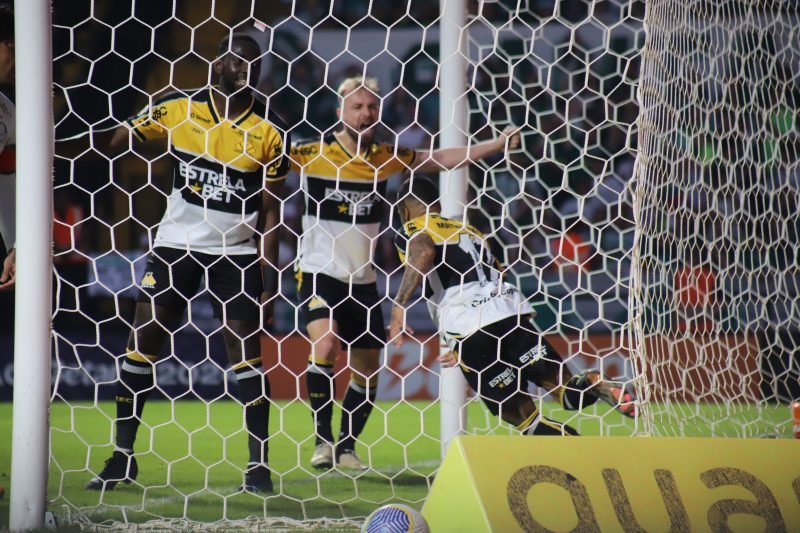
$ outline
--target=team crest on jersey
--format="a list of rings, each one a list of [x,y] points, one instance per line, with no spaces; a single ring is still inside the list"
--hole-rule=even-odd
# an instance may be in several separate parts
[[[251,156],[254,156],[255,150],[254,146],[251,142],[247,142],[246,149],[246,153]],[[243,153],[244,149],[243,142],[235,143],[234,150],[237,153]]]
[[[147,271],[143,277],[140,284],[142,288],[154,288],[156,284],[156,281],[152,271]]]
[[[168,109],[164,106],[159,106],[161,107],[153,108],[151,111],[152,118],[155,120],[159,120],[164,117],[168,114]]]
[[[327,303],[323,298],[319,297],[313,297],[310,301],[308,305],[308,311],[312,311],[316,309],[325,308],[329,307]]]

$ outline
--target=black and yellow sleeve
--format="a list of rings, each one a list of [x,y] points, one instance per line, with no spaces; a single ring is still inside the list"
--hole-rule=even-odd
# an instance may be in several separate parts
[[[152,105],[144,108],[136,115],[128,120],[127,122],[135,138],[140,141],[168,137],[170,125],[169,121],[178,114],[179,101],[186,98],[181,95],[175,94],[170,94],[154,101]]]
[[[266,152],[270,154],[265,162],[266,166],[266,180],[270,182],[284,180],[289,171],[291,158],[286,149],[291,146],[290,136],[288,132],[284,134],[283,139],[275,128],[271,128],[271,133],[268,140],[270,147]]]

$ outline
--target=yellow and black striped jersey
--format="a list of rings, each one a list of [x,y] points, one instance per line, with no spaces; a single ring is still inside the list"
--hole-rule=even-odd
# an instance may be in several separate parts
[[[401,261],[405,262],[408,242],[417,234],[424,233],[430,237],[435,247],[435,255],[432,269],[423,277],[423,292],[433,319],[446,341],[466,335],[484,326],[514,315],[533,314],[533,309],[515,287],[502,281],[501,273],[490,249],[488,240],[479,230],[461,221],[444,217],[435,212],[406,221],[398,235],[396,242]]]
[[[265,182],[284,179],[289,167],[289,160],[285,152],[289,140],[286,128],[277,117],[267,115],[265,104],[253,98],[250,105],[239,117],[227,119],[217,110],[210,88],[169,93],[127,121],[134,135],[140,141],[166,137],[169,141],[170,152],[174,159],[173,188],[165,215],[160,223],[154,245],[185,249],[212,254],[247,254],[256,252],[255,228],[262,203],[261,195]]]
[[[436,249],[436,253],[432,269],[425,278],[425,297],[431,298],[437,292],[475,282],[484,283],[498,279],[500,274],[484,235],[474,227],[458,220],[446,218],[436,213],[432,213],[411,220],[404,224],[396,242],[401,261],[405,261],[405,253],[407,242],[415,235],[422,232],[431,237]]]
[[[298,254],[298,269],[304,272],[326,274],[342,281],[358,284],[373,283],[377,278],[372,266],[372,253],[378,236],[385,209],[388,176],[409,170],[416,154],[413,150],[386,144],[372,144],[363,154],[353,155],[331,133],[318,140],[295,144],[291,151],[291,167],[301,175],[301,186],[305,194],[305,205],[303,219],[303,233],[300,240]]]

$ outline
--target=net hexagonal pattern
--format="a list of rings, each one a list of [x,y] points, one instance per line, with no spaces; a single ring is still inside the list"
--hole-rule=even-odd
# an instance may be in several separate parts
[[[639,170],[636,181],[637,235],[635,261],[636,340],[643,349],[636,351],[648,382],[647,421],[651,432],[670,435],[784,436],[788,435],[786,405],[800,393],[797,355],[797,261],[791,244],[796,238],[798,133],[796,110],[797,105],[798,11],[793,3],[779,2],[761,5],[738,2],[654,2],[648,9],[648,37],[642,56]]]
[[[360,303],[364,312],[380,306],[387,325],[404,269],[395,247],[400,222],[393,208],[400,182],[413,166],[403,153],[429,154],[439,146],[439,8],[435,3],[404,2],[189,2],[54,2],[54,71],[58,139],[117,127],[145,107],[153,121],[166,91],[184,96],[218,81],[213,65],[220,39],[234,31],[249,34],[261,48],[262,76],[254,81],[256,99],[281,116],[296,148],[307,160],[287,176],[280,212],[279,294],[272,323],[262,330],[260,364],[270,381],[269,456],[274,492],[266,496],[241,490],[249,435],[236,379],[226,356],[231,329],[214,317],[216,303],[203,284],[183,297],[186,310],[176,324],[147,321],[169,331],[161,353],[146,354],[154,376],[134,448],[139,470],[137,479],[95,492],[83,488],[115,448],[115,385],[126,361],[126,343],[135,323],[134,299],[149,279],[147,261],[170,196],[213,186],[197,205],[207,208],[212,195],[237,191],[234,179],[205,176],[170,181],[173,152],[132,144],[118,155],[87,154],[56,160],[54,257],[58,286],[54,318],[55,358],[49,500],[66,521],[99,528],[106,526],[248,528],[266,526],[355,525],[378,505],[399,501],[421,507],[439,464],[439,338],[419,289],[405,312],[406,325],[417,333],[400,348],[386,344],[379,371],[364,390],[378,398],[355,448],[368,470],[316,470],[308,462],[317,445],[306,385],[310,344],[293,269],[300,241],[312,231],[331,232],[318,219],[329,204],[352,218],[351,237],[370,242],[379,303]],[[765,269],[759,297],[745,286],[744,254],[722,267],[716,245],[731,253],[767,251],[766,229],[740,237],[734,225],[752,226],[743,196],[723,203],[723,184],[736,188],[735,176],[771,176],[770,187],[745,187],[747,201],[789,209],[797,186],[778,177],[795,172],[783,155],[796,153],[796,123],[784,81],[779,90],[756,69],[733,68],[739,58],[761,63],[763,53],[778,54],[785,66],[798,56],[786,42],[797,35],[797,19],[733,8],[719,24],[705,2],[653,2],[646,19],[641,1],[471,2],[462,32],[468,69],[462,96],[470,102],[467,137],[471,146],[494,139],[507,126],[519,127],[520,146],[470,162],[465,222],[495,242],[491,254],[504,265],[503,276],[535,309],[534,327],[562,357],[555,362],[575,374],[592,369],[622,385],[636,383],[647,431],[673,434],[706,433],[740,405],[758,404],[763,397],[733,379],[757,375],[756,356],[737,349],[752,343],[758,320],[724,322],[721,301],[764,317],[771,290],[789,303],[786,280],[771,275],[796,268]],[[346,191],[343,164],[318,140],[337,127],[338,83],[352,75],[374,76],[380,84],[380,140],[387,158],[356,196]],[[640,427],[606,406],[567,411],[556,400],[558,386],[525,388],[542,414],[587,434],[634,434]],[[765,126],[756,137],[764,150],[720,152],[730,129],[712,121],[746,120],[755,129],[757,113],[745,114],[735,94],[758,85]],[[335,382],[333,430],[338,428],[357,340],[343,339],[336,365],[314,372]],[[490,434],[518,432],[492,415],[475,395],[467,402],[468,432]],[[763,410],[747,409],[733,433],[752,434],[771,420]],[[339,168],[320,195],[312,195],[311,163]],[[713,275],[689,273],[691,284],[675,273],[694,250]],[[699,210],[708,232],[672,219],[690,206]],[[342,242],[310,249],[328,254],[323,266],[346,268],[335,251]],[[387,207],[368,230],[355,222],[382,202]],[[207,212],[190,229],[226,230]],[[717,91],[701,98],[691,91],[700,81],[729,98],[717,106]],[[186,111],[180,126],[205,129],[201,119]],[[271,159],[254,157],[245,138],[237,153],[269,166]],[[739,285],[712,300],[710,283]],[[208,144],[184,162],[191,167],[208,156]],[[638,137],[643,141],[638,179],[633,183]],[[697,23],[704,29],[702,44],[689,34]],[[641,58],[643,113],[640,119],[638,96]],[[670,17],[673,3],[685,9],[686,17]],[[702,178],[717,179],[713,196]],[[213,264],[199,266],[210,280]],[[352,269],[346,291],[357,286]],[[173,143],[178,125],[164,134]],[[772,344],[785,349],[789,336]]]

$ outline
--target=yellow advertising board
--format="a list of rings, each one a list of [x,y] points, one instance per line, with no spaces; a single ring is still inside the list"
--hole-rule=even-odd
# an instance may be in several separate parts
[[[745,533],[758,532],[800,532],[800,441],[784,440],[623,437],[527,437],[517,436],[473,437],[457,437],[449,450],[422,511],[433,533],[460,532],[655,532],[719,531]]]

